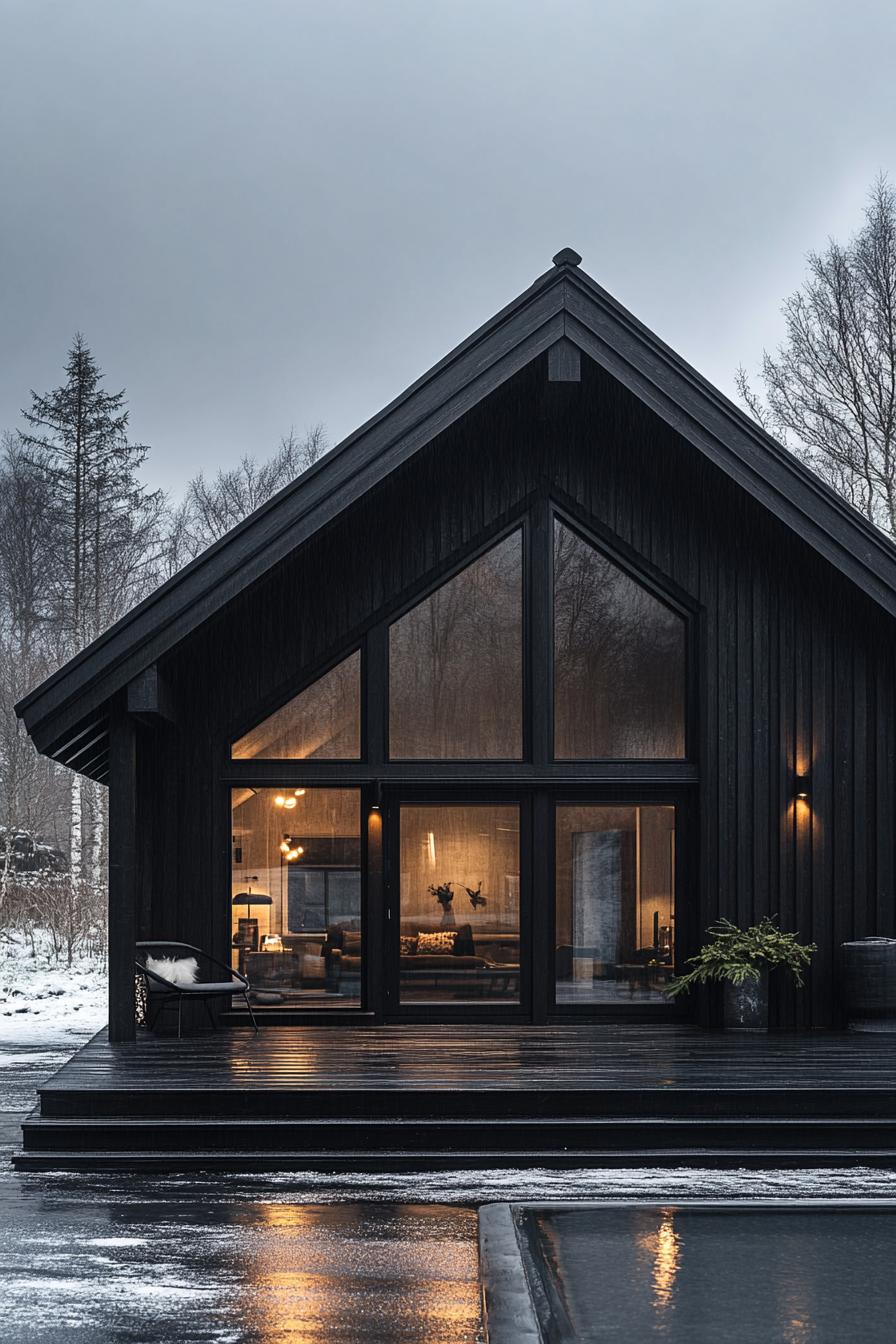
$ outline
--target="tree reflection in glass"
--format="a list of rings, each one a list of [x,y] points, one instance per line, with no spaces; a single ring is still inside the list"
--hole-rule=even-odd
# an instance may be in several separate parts
[[[554,561],[555,759],[681,759],[685,751],[685,621],[568,527],[555,520]]]
[[[520,759],[522,755],[522,534],[517,530],[435,591],[389,628],[390,754],[393,759]]]

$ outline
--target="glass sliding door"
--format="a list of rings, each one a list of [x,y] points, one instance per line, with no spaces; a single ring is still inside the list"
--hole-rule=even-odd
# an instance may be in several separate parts
[[[474,1005],[481,1008],[520,1003],[520,807],[515,803],[429,803],[402,804],[399,813],[398,909],[398,1001],[403,1006]]]
[[[234,788],[231,793],[231,943],[233,967],[249,977],[255,1005],[303,1008],[360,1008],[363,955],[360,791],[355,788],[288,788]]]
[[[558,1007],[669,1003],[664,990],[674,972],[675,922],[675,807],[666,805],[609,806],[563,802],[556,806],[556,901],[555,934],[556,996]]]

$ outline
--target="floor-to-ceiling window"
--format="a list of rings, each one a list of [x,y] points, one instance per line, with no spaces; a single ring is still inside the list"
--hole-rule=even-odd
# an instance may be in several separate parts
[[[363,961],[360,791],[353,788],[233,788],[232,794],[231,950],[233,966],[248,977],[259,1006],[357,1007],[360,1002]]]
[[[442,1011],[526,1013],[537,1002],[543,1014],[661,1006],[676,960],[676,879],[681,853],[680,801],[697,780],[688,730],[690,609],[568,514],[544,499],[393,609],[322,668],[233,732],[231,740],[232,834],[231,935],[234,964],[249,975],[258,1006],[344,1007],[436,1017]],[[551,982],[535,994],[534,975]]]

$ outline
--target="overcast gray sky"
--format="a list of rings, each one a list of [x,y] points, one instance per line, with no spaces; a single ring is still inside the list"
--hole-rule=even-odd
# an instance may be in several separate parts
[[[805,251],[857,226],[869,183],[881,168],[896,178],[896,3],[873,0],[438,0],[0,0],[0,427],[15,427],[30,389],[56,386],[70,338],[80,328],[106,373],[109,390],[127,386],[134,436],[153,445],[146,478],[177,492],[192,473],[270,451],[289,426],[325,421],[332,443],[350,432],[543,271],[561,245],[577,248],[589,273],[729,394],[736,364],[751,364],[780,337],[779,303],[803,276]]]

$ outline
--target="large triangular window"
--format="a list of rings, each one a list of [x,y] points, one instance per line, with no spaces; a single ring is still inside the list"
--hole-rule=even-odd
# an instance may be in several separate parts
[[[684,618],[642,586],[571,529],[554,520],[554,722],[556,759],[681,759],[685,753],[685,688],[686,630]]]
[[[359,759],[361,754],[361,693],[360,652],[355,652],[337,665],[232,744],[233,759],[319,759],[338,760]]]
[[[477,559],[393,624],[389,633],[389,746],[392,759],[519,760],[522,756],[522,533],[517,530]]]

